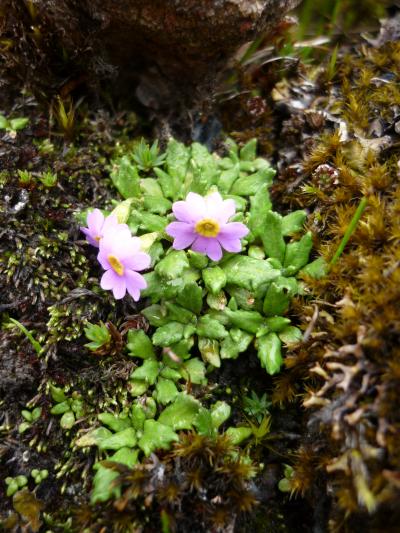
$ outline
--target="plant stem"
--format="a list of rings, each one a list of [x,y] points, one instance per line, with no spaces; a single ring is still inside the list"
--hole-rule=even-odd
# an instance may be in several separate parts
[[[329,268],[333,266],[337,262],[356,227],[366,207],[367,207],[368,201],[367,197],[363,197],[360,202],[340,243],[339,246],[329,264]]]

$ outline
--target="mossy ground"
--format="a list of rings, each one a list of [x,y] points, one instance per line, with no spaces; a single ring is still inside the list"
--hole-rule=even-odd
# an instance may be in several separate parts
[[[107,405],[126,402],[125,383],[134,363],[118,351],[118,343],[110,347],[110,356],[96,357],[84,348],[83,320],[112,322],[118,329],[127,317],[139,313],[132,299],[116,302],[98,286],[96,258],[83,241],[73,213],[89,206],[107,206],[115,196],[107,166],[111,157],[147,129],[140,116],[81,107],[76,114],[74,140],[65,140],[61,127],[29,97],[10,91],[2,96],[1,109],[7,116],[29,116],[29,126],[14,137],[2,132],[0,143],[2,201],[1,210],[0,307],[3,325],[13,316],[26,326],[45,349],[41,358],[16,328],[3,327],[1,335],[0,389],[2,394],[1,447],[2,477],[27,474],[34,468],[49,470],[49,477],[36,488],[31,479],[28,488],[35,493],[30,514],[17,514],[18,505],[5,495],[5,484],[0,483],[1,513],[6,528],[18,530],[18,524],[28,521],[33,529],[42,521],[42,531],[103,531],[160,531],[165,513],[172,513],[169,499],[179,499],[183,506],[175,514],[178,531],[229,530],[245,531],[378,530],[395,531],[398,523],[400,424],[398,390],[400,380],[399,343],[399,230],[400,194],[398,168],[399,44],[373,34],[371,42],[339,35],[336,61],[331,60],[334,46],[330,40],[323,50],[312,50],[300,59],[293,50],[290,58],[280,59],[286,28],[260,60],[241,67],[235,82],[221,98],[219,109],[224,129],[240,142],[258,136],[264,154],[272,158],[279,171],[273,191],[275,209],[285,212],[303,207],[309,210],[308,226],[314,233],[315,255],[331,260],[362,196],[368,197],[368,206],[340,260],[322,280],[306,279],[310,295],[294,301],[289,313],[305,333],[305,341],[286,355],[286,369],[274,380],[259,372],[258,360],[241,356],[210,376],[209,397],[228,400],[233,406],[233,420],[244,420],[242,397],[249,390],[270,394],[274,402],[272,430],[262,442],[253,441],[249,451],[255,463],[264,463],[264,468],[252,481],[260,505],[234,525],[223,507],[217,513],[201,504],[201,491],[191,499],[186,492],[173,491],[181,470],[189,471],[199,460],[187,439],[174,452],[159,454],[171,481],[167,494],[151,478],[159,467],[150,461],[127,482],[137,489],[126,507],[88,506],[94,453],[69,448],[81,422],[68,431],[60,429],[59,420],[50,413],[49,382],[76,392],[84,398],[88,420]],[[26,432],[18,434],[22,408],[41,406],[41,416]],[[276,490],[285,463],[293,465],[292,499]],[[48,168],[58,174],[57,186],[48,189],[36,178]],[[220,481],[207,469],[210,484],[216,498],[223,490]],[[25,168],[32,173],[32,183],[22,185],[16,170]],[[193,504],[204,515],[203,526],[193,514]],[[237,501],[224,494],[227,503]],[[211,448],[210,454],[226,453]]]

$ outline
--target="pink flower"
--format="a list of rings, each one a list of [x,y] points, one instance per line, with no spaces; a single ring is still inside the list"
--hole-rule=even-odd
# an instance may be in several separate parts
[[[124,227],[128,230],[128,226],[125,224],[119,224],[116,215],[110,215],[106,218],[99,209],[95,209],[87,215],[87,223],[88,227],[80,227],[81,231],[85,234],[88,242],[95,247],[99,247],[99,242],[102,238],[106,232],[108,232],[111,228]]]
[[[106,290],[112,290],[115,298],[120,299],[124,297],[127,290],[136,302],[140,299],[140,290],[147,288],[147,284],[143,276],[137,272],[146,269],[150,266],[151,259],[148,254],[140,251],[141,241],[136,237],[132,237],[128,227],[119,227],[115,230],[114,226],[111,231],[105,233],[99,242],[99,252],[97,257],[102,267],[106,270],[101,279],[101,287]]]
[[[198,194],[190,192],[187,196],[185,201],[178,201],[173,204],[173,212],[177,220],[166,227],[167,234],[174,237],[173,248],[180,250],[191,246],[192,250],[206,255],[215,262],[222,258],[222,248],[229,252],[241,252],[241,239],[249,232],[248,228],[242,223],[228,221],[235,213],[236,206],[233,199],[224,200],[217,191],[203,198]]]

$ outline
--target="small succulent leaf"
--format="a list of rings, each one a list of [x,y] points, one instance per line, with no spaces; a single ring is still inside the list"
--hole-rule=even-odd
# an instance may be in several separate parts
[[[244,145],[240,150],[240,159],[243,161],[252,161],[256,158],[257,146],[257,139],[253,138]]]
[[[152,339],[154,344],[157,346],[167,347],[178,342],[183,338],[184,334],[184,325],[178,322],[170,322],[165,325],[158,328],[153,335]]]
[[[219,266],[211,268],[207,268],[202,271],[202,275],[206,289],[207,289],[214,295],[220,292],[224,287],[226,283],[226,277],[225,273]]]
[[[283,237],[282,228],[282,216],[272,211],[268,211],[265,215],[262,221],[262,228],[260,235],[263,243],[264,249],[268,257],[278,259],[282,264],[285,256],[286,245]]]
[[[308,264],[300,271],[300,274],[303,274],[315,279],[321,279],[327,275],[328,271],[328,265],[323,257],[320,257]]]
[[[255,195],[250,198],[250,215],[248,223],[248,227],[254,236],[260,236],[265,229],[264,221],[266,220],[267,214],[272,209],[272,203],[270,199],[268,188],[268,184],[263,184],[255,194]]]
[[[203,385],[207,384],[206,369],[203,361],[198,358],[192,358],[187,361],[182,365],[181,372],[182,375],[186,380],[190,380],[191,384]]]
[[[283,265],[286,269],[286,275],[291,275],[295,274],[298,270],[307,264],[312,247],[312,232],[307,232],[299,241],[293,242],[288,244],[287,246],[284,260]]]
[[[171,139],[168,144],[166,152],[166,166],[168,174],[173,178],[178,178],[182,182],[184,181],[187,171],[188,164],[190,157],[190,149],[183,144],[173,139]],[[174,197],[173,199],[175,200],[178,198]]]
[[[201,310],[203,302],[202,297],[202,289],[194,282],[185,285],[182,290],[178,294],[176,299],[177,303],[188,309],[196,314],[199,314]]]
[[[32,416],[32,420],[34,421],[41,417],[42,409],[41,407],[37,407],[33,409],[31,414]]]
[[[175,382],[181,379],[182,377],[181,373],[177,370],[169,366],[165,366],[160,373],[160,376],[165,379],[174,381]]]
[[[272,282],[268,288],[265,297],[263,307],[263,311],[265,315],[269,316],[280,315],[287,311],[290,301],[290,297],[287,291],[283,287],[279,287],[275,282]]]
[[[268,261],[255,259],[247,256],[240,255],[236,255],[224,263],[223,267],[227,280],[227,284],[230,284],[247,289],[251,291],[256,289],[260,286],[268,283],[280,276],[280,270],[274,269]]]
[[[140,403],[136,403],[132,406],[131,413],[131,421],[133,428],[137,431],[142,431],[143,429],[144,423],[146,419],[146,415],[142,405]]]
[[[233,311],[228,308],[223,311],[229,318],[231,324],[238,328],[246,331],[250,333],[256,334],[259,328],[263,325],[264,319],[262,315],[256,311],[247,311],[241,310]]]
[[[168,199],[173,200],[177,198],[180,192],[182,186],[180,178],[177,176],[173,177],[164,171],[158,168],[155,168],[154,171],[157,176],[160,185],[165,198],[170,198]]]
[[[11,125],[9,121],[5,116],[0,114],[0,129],[11,129]]]
[[[217,429],[230,417],[231,411],[231,407],[226,402],[222,401],[218,401],[212,405],[210,409],[213,428]]]
[[[75,416],[73,412],[71,411],[66,411],[62,416],[60,420],[60,426],[64,429],[71,429],[75,422]]]
[[[124,199],[139,197],[141,193],[139,183],[139,175],[136,167],[127,156],[124,156],[116,161],[111,172],[111,178],[114,185]]]
[[[230,335],[221,342],[220,349],[220,355],[221,359],[236,359],[239,355],[239,351],[237,345]]]
[[[157,197],[164,198],[162,189],[161,188],[159,183],[157,179],[151,178],[144,178],[140,179],[140,186],[143,196],[153,196]]]
[[[219,352],[219,344],[217,340],[210,339],[205,337],[198,337],[198,347],[201,354],[202,358],[205,363],[208,363],[217,368],[219,368],[221,364]]]
[[[27,422],[32,422],[33,420],[32,413],[30,411],[26,410],[22,410],[21,413],[21,414],[25,420],[29,421]]]
[[[229,192],[232,194],[240,196],[251,196],[255,195],[262,185],[266,183],[270,185],[272,183],[272,179],[276,172],[275,170],[270,167],[268,168],[259,170],[252,174],[245,176],[239,177],[233,184]]]
[[[208,292],[206,300],[208,305],[211,309],[213,309],[219,311],[223,311],[227,305],[227,299],[225,293],[221,291],[215,294],[209,293]]]
[[[21,117],[13,119],[12,119],[9,121],[10,127],[12,130],[17,131],[22,129],[26,127],[29,122],[29,118]]]
[[[150,339],[142,329],[137,329],[139,330],[129,329],[127,338],[128,342],[127,343],[128,355],[132,357],[138,357],[144,359],[151,359],[155,358],[155,352],[152,343]]]
[[[252,435],[252,431],[251,428],[247,427],[231,427],[226,430],[225,435],[229,438],[233,445],[237,446],[247,439]]]
[[[132,379],[129,383],[129,384],[128,388],[130,393],[133,397],[137,397],[141,396],[146,392],[150,385],[147,380],[136,379]]]
[[[123,447],[118,450],[111,456],[106,460],[114,462],[121,463],[131,468],[138,463],[138,458],[139,450],[134,450],[127,447]]]
[[[240,168],[239,163],[235,165],[230,167],[222,171],[219,177],[218,182],[218,188],[221,193],[228,193],[232,187],[235,181],[239,178],[240,172]]]
[[[70,403],[69,401],[65,401],[63,402],[57,403],[56,405],[51,408],[50,413],[55,415],[59,415],[64,413],[70,410]]]
[[[125,429],[114,434],[103,440],[99,444],[99,450],[105,450],[109,449],[113,450],[117,450],[124,447],[134,447],[137,442],[136,432],[133,427],[129,427]]]
[[[155,270],[161,277],[168,280],[172,280],[176,278],[180,277],[185,269],[189,268],[189,262],[185,252],[181,250],[177,251],[173,251],[168,254],[156,265]]]
[[[116,498],[120,496],[121,491],[120,487],[113,487],[113,481],[119,476],[118,472],[113,471],[98,464],[97,470],[93,478],[93,487],[90,498],[91,504],[93,505],[100,502],[104,502],[113,497]]]
[[[158,304],[153,304],[146,308],[141,311],[142,315],[147,319],[151,326],[159,327],[168,324],[167,312],[165,307]],[[128,334],[128,342],[130,342],[129,332]],[[128,349],[131,350],[131,349],[128,344]]]
[[[154,420],[145,420],[143,434],[139,440],[138,444],[146,456],[148,456],[154,451],[158,449],[169,449],[171,443],[179,440],[178,436],[170,426]]]
[[[155,393],[155,398],[157,402],[163,405],[170,403],[175,400],[175,399],[178,394],[178,390],[175,384],[172,380],[163,378],[164,377],[160,377],[157,381]]]
[[[228,333],[224,326],[217,320],[211,317],[207,314],[202,316],[199,320],[197,324],[196,331],[199,336],[203,337],[207,337],[210,339],[222,339],[228,336]]]
[[[160,370],[160,363],[155,359],[146,359],[141,366],[135,369],[131,374],[130,378],[134,380],[142,380],[150,385],[154,384],[159,374]]]
[[[121,431],[130,427],[131,427],[131,422],[129,418],[121,418],[117,416],[106,412],[98,414],[98,418],[100,422],[102,422],[105,426],[109,427],[112,431],[117,432]]]
[[[302,210],[297,210],[290,213],[282,218],[282,235],[288,236],[298,232],[302,230],[305,221],[307,217],[306,211]]]
[[[265,368],[269,375],[273,375],[279,372],[281,367],[283,363],[281,352],[281,342],[279,338],[276,333],[270,333],[258,339],[258,352],[257,354],[263,368]]]
[[[104,427],[98,427],[83,435],[75,441],[76,446],[80,447],[99,446],[102,441],[106,439],[112,435],[111,431]]]
[[[267,327],[270,332],[280,332],[286,328],[289,323],[290,325],[290,319],[289,319],[285,317],[277,316],[273,316],[275,317],[270,317],[264,320]]]
[[[172,203],[164,197],[153,195],[143,195],[143,205],[144,209],[152,213],[160,215],[164,215],[170,211],[172,206]]]
[[[192,396],[185,393],[179,393],[174,402],[174,403],[167,407],[159,416],[158,421],[163,424],[170,427],[174,430],[192,429],[196,417],[200,408],[200,402]]]
[[[68,399],[67,398],[63,390],[60,388],[53,385],[50,385],[50,391],[52,398],[54,401],[59,403],[64,401]]]
[[[303,335],[302,331],[298,328],[294,326],[288,326],[281,330],[278,335],[280,339],[285,345],[290,346],[291,344],[295,344],[301,341],[303,337]]]
[[[185,324],[192,322],[196,320],[195,314],[181,306],[174,304],[170,302],[165,302],[165,305],[168,311],[168,319],[172,321],[176,321]]]
[[[151,232],[163,232],[168,222],[166,217],[144,211],[132,210],[132,211],[127,223],[133,233],[139,230],[144,233]]]
[[[216,433],[213,423],[212,417],[210,411],[203,407],[202,406],[199,410],[194,422],[194,424],[197,430],[198,434],[209,437],[213,437]]]

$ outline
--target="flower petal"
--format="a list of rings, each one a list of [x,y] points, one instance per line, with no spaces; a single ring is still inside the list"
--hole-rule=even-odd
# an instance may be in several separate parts
[[[140,298],[140,291],[146,288],[147,284],[145,278],[141,275],[136,272],[131,270],[127,270],[125,274],[126,282],[126,287],[129,293],[133,298],[137,302]]]
[[[244,224],[237,222],[228,223],[223,225],[217,237],[225,237],[229,239],[240,239],[249,233],[249,229]]]
[[[124,276],[118,276],[117,274],[117,278],[114,283],[113,288],[113,294],[115,299],[121,299],[125,296],[126,292],[126,280]]]
[[[212,260],[217,261],[222,258],[222,250],[220,245],[216,238],[210,238],[199,236],[192,245],[192,250],[206,255]]]
[[[231,239],[227,237],[219,235],[218,235],[217,239],[221,245],[225,250],[229,252],[233,252],[237,253],[241,251],[242,247],[240,239]]]
[[[94,229],[99,231],[101,228],[104,222],[105,218],[101,211],[100,210],[96,208],[87,215],[87,219],[86,219],[89,229]]]
[[[187,196],[185,201],[174,202],[172,209],[175,216],[179,221],[188,223],[192,223],[204,217],[206,212],[206,208],[204,198],[196,193],[189,193]]]
[[[123,258],[123,265],[128,269],[135,271],[140,271],[149,268],[151,261],[151,257],[146,253],[142,252],[138,252],[130,256]]]
[[[86,235],[86,239],[92,246],[99,247],[99,243],[94,237],[93,232],[91,232],[88,228],[84,227],[80,227],[80,230]]]
[[[100,284],[101,288],[105,290],[111,290],[119,277],[112,269],[110,269],[105,272],[104,272],[101,279]]]
[[[193,225],[182,222],[172,222],[165,229],[166,233],[173,237],[174,237],[173,247],[178,250],[186,248],[192,244],[196,237],[196,233],[194,232]]]
[[[111,250],[106,246],[104,246],[103,239],[101,239],[99,243],[99,252],[97,256],[97,260],[98,260],[103,269],[107,270],[111,268],[112,268],[108,260],[108,255],[111,255]]]
[[[221,246],[217,239],[211,238],[210,237],[207,247],[207,252],[206,252],[209,258],[214,261],[218,261],[221,259],[223,254]]]

